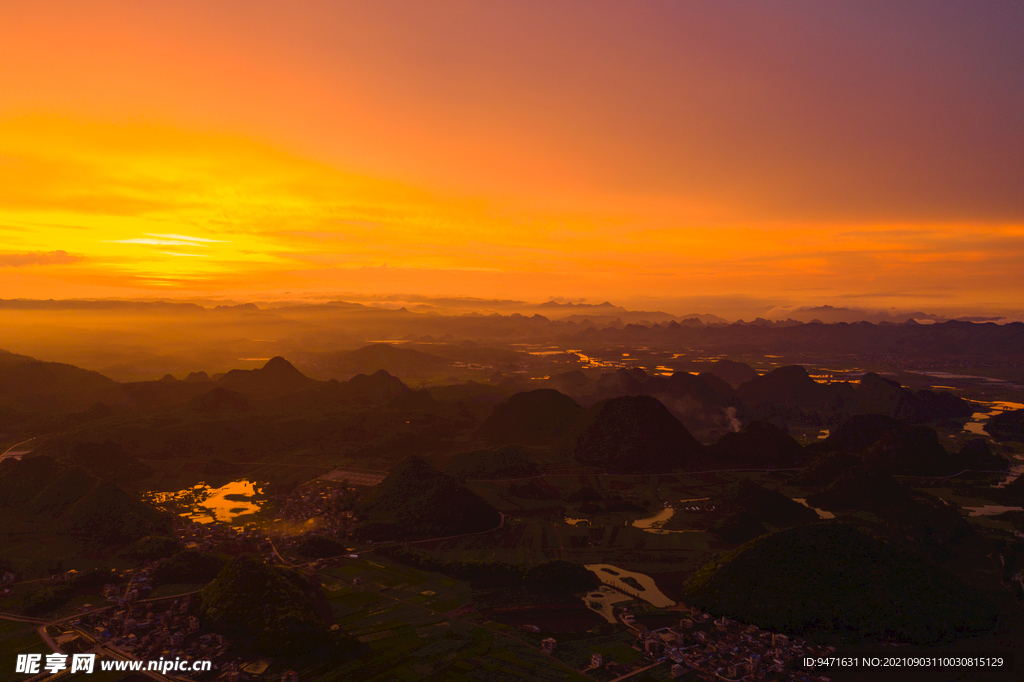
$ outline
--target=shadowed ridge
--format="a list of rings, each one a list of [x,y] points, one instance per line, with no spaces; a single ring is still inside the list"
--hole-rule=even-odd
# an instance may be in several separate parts
[[[31,357],[0,350],[0,395],[15,402],[19,408],[45,413],[67,412],[86,409],[99,400],[116,403],[121,397],[121,385],[100,373],[64,363],[42,361]]]
[[[486,531],[498,527],[502,516],[488,503],[450,476],[440,472],[422,458],[410,456],[398,463],[378,486],[357,505],[356,516],[360,519],[354,534],[362,539],[383,540],[441,537]]]
[[[540,445],[555,441],[567,434],[584,410],[570,397],[554,389],[537,389],[532,391],[516,393],[505,402],[495,406],[480,428],[480,434],[494,443],[517,443],[529,445]]]
[[[763,467],[768,468],[786,468],[800,466],[806,458],[804,448],[792,437],[773,424],[762,421],[755,421],[746,425],[738,432],[725,433],[712,447],[711,452],[714,459],[723,468]]]
[[[756,405],[767,403],[777,403],[799,407],[803,409],[826,409],[843,390],[837,386],[818,383],[811,378],[804,367],[799,365],[792,365],[778,368],[767,374],[745,382],[737,388],[736,393],[745,403]]]
[[[944,570],[924,560],[907,555],[844,524],[830,523],[792,528],[761,537],[716,558],[697,571],[684,588],[685,601],[716,615],[724,615],[774,631],[825,642],[874,641],[889,639],[923,644],[949,640],[992,628],[996,613],[981,595]]]
[[[219,386],[189,400],[186,404],[186,409],[201,415],[211,417],[219,417],[237,414],[244,414],[254,411],[254,406],[245,396],[240,393]]]
[[[369,402],[381,404],[410,395],[413,391],[397,377],[382,368],[371,374],[357,374],[341,385],[352,401]]]
[[[893,473],[902,473],[916,475],[941,475],[955,472],[956,464],[955,459],[942,446],[935,430],[924,426],[903,426],[886,432],[881,438],[862,452],[861,457],[865,464]]]
[[[610,471],[628,473],[661,473],[696,467],[700,464],[704,448],[658,399],[648,396],[639,395],[613,398],[598,402],[585,413],[579,423],[574,456],[578,462]]]
[[[512,445],[492,450],[480,450],[458,453],[451,457],[445,467],[445,473],[460,479],[509,478],[523,478],[539,474],[536,463],[528,457],[527,452],[520,445]]]
[[[897,382],[880,376],[874,373],[868,372],[863,376],[852,397],[848,402],[852,412],[863,414],[884,414],[913,423],[932,421],[942,419],[968,418],[975,411],[970,402],[955,396],[948,392],[936,392],[925,389],[915,392],[905,388]]]
[[[890,416],[882,414],[862,414],[851,416],[830,433],[825,440],[809,445],[810,449],[829,452],[833,451],[856,452],[862,450],[875,443],[888,432],[903,426],[903,422]]]
[[[701,374],[707,373],[715,376],[730,385],[731,388],[735,388],[747,382],[758,378],[758,373],[746,363],[723,359],[717,361],[703,370]]]
[[[0,522],[9,519],[20,519],[28,515],[39,531],[86,537],[105,543],[126,543],[149,535],[170,534],[169,519],[151,507],[137,500],[110,481],[102,480],[78,467],[64,467],[47,455],[19,460],[0,461]]]
[[[811,506],[835,512],[854,509],[871,510],[893,505],[906,504],[911,502],[910,493],[902,484],[886,472],[869,467],[856,466],[842,473],[823,491],[809,497],[808,502]]]
[[[307,378],[297,368],[284,358],[280,356],[275,356],[268,361],[264,366],[256,371],[267,376],[282,377],[296,377]]]
[[[1024,442],[1024,409],[1019,410],[1007,411],[1000,414],[995,415],[989,418],[984,425],[984,429],[994,437],[1001,440],[1008,440]]]
[[[320,383],[306,376],[284,358],[278,356],[271,359],[261,368],[250,370],[235,369],[226,373],[219,381],[223,385],[235,391],[245,394],[263,395],[278,394],[307,388]]]
[[[975,438],[964,444],[959,452],[958,460],[963,467],[984,471],[1005,471],[1010,467],[1010,461],[1005,457],[993,452],[986,440],[982,438]]]
[[[747,512],[756,519],[780,527],[812,522],[819,520],[817,513],[780,493],[763,487],[747,479],[742,479],[731,484],[717,494],[712,496],[710,501],[717,509],[728,513]]]
[[[359,645],[345,635],[332,633],[328,626],[317,613],[317,597],[322,597],[322,590],[317,582],[290,569],[269,565],[248,555],[233,558],[202,591],[202,616],[218,632],[222,632],[241,644],[265,655],[293,657],[308,656],[318,649],[332,652],[340,661],[359,652]]]

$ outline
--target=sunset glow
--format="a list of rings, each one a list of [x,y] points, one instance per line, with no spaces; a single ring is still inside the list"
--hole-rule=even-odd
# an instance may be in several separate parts
[[[773,302],[964,310],[1019,310],[1024,270],[1024,72],[1018,40],[1021,9],[1008,5],[969,9],[950,3],[878,5],[871,11],[802,3],[726,7],[684,3],[489,4],[364,4],[174,3],[5,4],[0,16],[0,297],[318,297],[399,293],[545,300],[552,296],[668,304],[690,297],[747,296]]]

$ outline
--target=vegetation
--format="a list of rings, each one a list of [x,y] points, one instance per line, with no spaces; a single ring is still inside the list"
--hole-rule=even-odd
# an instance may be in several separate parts
[[[1024,442],[1024,410],[1017,410],[1013,411],[1007,411],[1000,414],[994,415],[987,420],[984,427],[987,432],[997,439]]]
[[[576,420],[583,412],[583,408],[570,397],[554,389],[548,388],[514,394],[504,403],[497,405],[481,426],[480,431],[483,436],[492,442],[506,442],[539,445],[555,441],[567,434]]]
[[[806,457],[804,450],[796,440],[775,425],[762,421],[753,421],[737,432],[726,433],[713,445],[711,455],[725,467],[747,467],[784,468],[798,466],[803,463]]]
[[[769,490],[747,479],[743,479],[732,484],[711,498],[711,502],[718,510],[729,513],[747,512],[756,519],[780,527],[812,522],[818,519],[817,514],[812,510],[775,491]]]
[[[808,502],[813,506],[832,511],[855,509],[865,510],[876,509],[895,504],[904,504],[911,501],[909,491],[888,473],[868,467],[854,467],[839,475],[824,491],[808,498]]]
[[[520,483],[514,483],[509,486],[508,492],[511,496],[522,499],[549,501],[559,500],[561,497],[558,489],[553,486],[546,483],[541,478],[534,478]]]
[[[766,527],[747,511],[741,510],[721,519],[712,526],[711,532],[726,542],[740,544],[760,536],[767,532]]]
[[[387,540],[423,537],[441,537],[485,531],[498,527],[501,515],[489,504],[452,477],[438,471],[422,458],[410,457],[397,464],[380,485],[360,501],[355,510],[360,522],[355,531],[356,537],[369,540]]]
[[[606,399],[592,406],[582,418],[580,434],[576,442],[574,456],[578,462],[614,472],[629,473],[654,473],[675,471],[692,466],[698,461],[703,449],[681,422],[672,415],[662,403],[653,397],[640,395]]]
[[[554,560],[531,566],[525,573],[524,579],[527,584],[546,592],[559,593],[573,593],[584,592],[600,586],[600,581],[595,574],[581,565],[561,560]]]
[[[61,516],[59,527],[69,534],[87,537],[110,543],[122,543],[169,531],[169,520],[162,514],[135,499],[111,481],[95,480],[93,486]]]
[[[499,583],[505,586],[525,585],[548,593],[574,593],[587,591],[601,585],[596,576],[582,565],[560,560],[549,561],[532,566],[491,561],[442,559],[404,545],[391,545],[378,549],[377,553],[400,563],[424,570],[441,573],[461,580],[472,581],[485,581],[491,584]]]
[[[295,550],[302,556],[312,558],[321,558],[338,556],[350,551],[344,542],[332,537],[310,533],[305,535],[296,545]]]
[[[0,520],[29,519],[39,531],[82,537],[108,544],[126,544],[148,535],[167,534],[170,529],[170,518],[133,497],[112,482],[99,479],[78,466],[68,467],[47,456],[0,461]]]
[[[283,568],[270,566],[253,557],[241,556],[232,560],[203,591],[201,612],[205,622],[210,628],[264,655],[294,658],[319,650],[344,649],[355,652],[357,646],[350,638],[333,635],[326,624],[317,616],[309,583],[299,573]]]
[[[709,562],[696,573],[685,586],[685,599],[714,614],[725,615],[772,630],[833,642],[893,640],[926,643],[944,641],[992,627],[994,610],[956,577],[920,559],[902,553],[843,524],[832,523],[798,527],[763,536]]]
[[[227,562],[227,558],[221,555],[202,552],[194,549],[184,549],[159,564],[153,572],[154,583],[205,583],[217,576]]]
[[[147,561],[169,557],[183,550],[183,544],[175,538],[167,536],[156,536],[150,535],[136,541],[125,550],[124,555],[136,561]]]
[[[221,459],[211,459],[202,466],[202,474],[217,476],[234,476],[241,472],[241,466]]]
[[[516,444],[492,450],[480,450],[455,454],[446,465],[445,472],[460,479],[517,478],[524,478],[537,475],[538,471],[536,464],[528,457],[524,448]]]

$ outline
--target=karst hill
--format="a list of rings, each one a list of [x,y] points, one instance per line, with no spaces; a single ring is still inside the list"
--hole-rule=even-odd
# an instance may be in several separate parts
[[[450,476],[439,471],[422,458],[411,456],[398,463],[378,486],[360,502],[355,511],[360,521],[355,533],[359,538],[371,540],[394,540],[444,537],[486,531],[497,527],[501,521],[501,514],[488,503]]]
[[[888,639],[923,644],[945,641],[990,629],[995,621],[994,609],[975,591],[949,573],[931,563],[903,553],[842,523],[829,523],[797,527],[765,535],[715,559],[700,569],[685,586],[685,600],[716,615],[724,615],[768,629],[821,642],[879,641]]]
[[[581,417],[578,436],[573,453],[579,463],[617,473],[663,473],[698,467],[704,455],[704,448],[662,403],[653,397],[639,395],[614,398],[596,403]]]

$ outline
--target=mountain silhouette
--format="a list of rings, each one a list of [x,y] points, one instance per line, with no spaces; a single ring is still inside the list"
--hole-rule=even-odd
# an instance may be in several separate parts
[[[581,418],[574,453],[575,460],[583,464],[621,473],[659,473],[691,468],[699,464],[704,449],[680,421],[673,416],[660,401],[652,397],[640,395],[614,398],[601,401],[592,406]]]
[[[385,478],[355,509],[359,522],[355,535],[361,539],[384,540],[441,537],[486,531],[498,527],[502,516],[488,503],[450,476],[440,472],[422,458],[411,456],[398,463]]]
[[[265,396],[296,391],[316,385],[318,382],[306,376],[285,359],[278,356],[271,359],[261,368],[250,370],[235,369],[228,372],[219,380],[221,384],[230,389],[249,396]]]
[[[750,512],[742,510],[731,514],[713,525],[711,532],[728,543],[741,544],[765,534],[767,530],[763,524]]]
[[[839,385],[820,384],[808,375],[804,367],[797,365],[778,368],[769,373],[741,384],[737,389],[736,393],[746,404],[755,405],[772,402],[798,407],[807,410],[826,410],[843,393],[850,390],[847,384],[846,391]]]
[[[957,458],[958,463],[965,468],[981,471],[1005,471],[1011,465],[1007,458],[993,452],[985,439],[977,438],[969,441],[963,445]]]
[[[770,490],[747,479],[742,479],[731,484],[720,492],[712,496],[710,502],[720,512],[729,513],[746,512],[752,515],[756,520],[766,522],[778,527],[782,527],[815,521],[819,518],[816,512],[775,491]]]
[[[886,472],[869,467],[855,466],[843,472],[822,492],[809,497],[807,501],[811,506],[834,512],[850,510],[872,510],[894,505],[909,503],[911,499],[909,491],[898,481]]]
[[[809,446],[811,450],[856,452],[864,449],[878,441],[886,433],[904,425],[901,421],[891,416],[882,414],[863,414],[850,416],[845,420],[824,440]]]
[[[974,411],[972,404],[947,392],[938,393],[928,390],[914,392],[903,387],[897,382],[870,372],[864,375],[854,393],[852,400],[848,400],[844,407],[851,412],[861,414],[882,414],[913,423],[932,421],[949,418],[969,418]]]
[[[757,372],[746,363],[722,359],[705,368],[702,374],[706,372],[719,378],[735,388],[742,384],[755,379],[759,376]]]
[[[987,420],[983,428],[995,438],[1002,440],[1008,440],[1020,442],[1024,442],[1024,409],[1020,410],[1007,411],[1000,414],[994,415]]]
[[[795,439],[773,424],[762,421],[754,421],[746,425],[738,432],[725,433],[711,448],[710,453],[712,458],[724,468],[761,468],[786,468],[800,466],[806,458],[805,450]]]
[[[112,482],[98,478],[79,467],[66,467],[46,455],[18,460],[10,459],[0,462],[0,521],[9,526],[17,520],[31,519],[32,527],[40,533],[50,532],[58,534],[92,538],[104,543],[123,544],[150,535],[170,535],[169,519],[131,496]]]
[[[14,409],[46,413],[65,412],[86,409],[98,401],[112,402],[120,397],[120,384],[99,373],[63,363],[41,361],[34,358],[0,350],[0,401],[9,403]]]
[[[582,407],[568,396],[553,389],[538,389],[514,394],[505,402],[495,406],[480,428],[481,435],[492,442],[517,443],[528,445],[539,445],[551,443],[567,434],[584,411]]]
[[[954,460],[941,444],[934,429],[923,426],[903,426],[886,432],[880,439],[860,454],[862,461],[866,464],[891,473],[918,475],[938,475],[952,473],[956,464]]]
[[[877,641],[890,638],[920,644],[944,641],[991,628],[996,613],[981,596],[954,576],[931,563],[899,551],[844,524],[830,523],[791,528],[760,537],[700,568],[683,589],[685,601],[716,615],[721,614],[776,632],[828,642]]]

